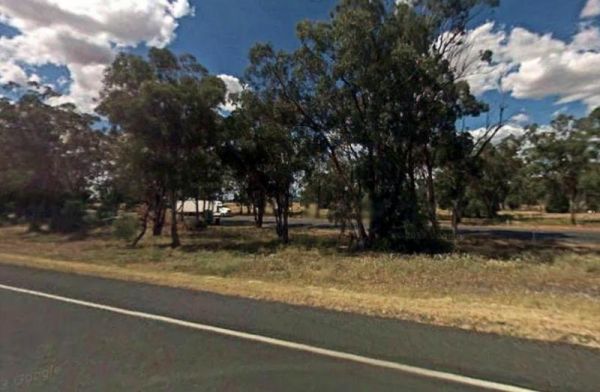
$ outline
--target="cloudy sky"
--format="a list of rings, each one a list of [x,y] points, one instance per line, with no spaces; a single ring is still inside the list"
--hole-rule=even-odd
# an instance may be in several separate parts
[[[237,89],[236,77],[242,74],[247,62],[248,49],[257,41],[269,41],[279,48],[291,49],[295,46],[294,26],[301,19],[325,19],[336,0],[0,0],[0,83],[11,81],[22,83],[32,80],[50,84],[65,92],[64,101],[74,101],[84,110],[90,110],[94,105],[93,100],[101,86],[102,71],[120,49],[142,53],[147,45],[167,46],[178,52],[191,52],[214,73],[221,75],[231,89]],[[501,8],[480,15],[472,25],[469,40],[474,52],[480,49],[492,49],[495,61],[489,66],[469,66],[468,77],[475,92],[496,107],[504,104],[515,128],[531,122],[546,123],[557,113],[569,113],[579,116],[600,105],[600,0],[501,0]]]

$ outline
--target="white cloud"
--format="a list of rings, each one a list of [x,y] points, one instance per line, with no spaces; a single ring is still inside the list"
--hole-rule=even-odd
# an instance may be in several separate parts
[[[503,126],[496,134],[492,139],[492,143],[496,144],[500,142],[506,138],[510,136],[521,137],[526,133],[526,129],[521,125],[510,123]],[[482,137],[486,134],[486,128],[480,128],[469,131],[475,141]]]
[[[582,27],[578,33],[574,36],[570,47],[575,50],[587,51],[592,50],[596,51],[600,50],[600,31],[599,27],[582,25]]]
[[[224,74],[221,74],[217,76],[223,80],[227,88],[227,92],[228,98],[226,104],[222,105],[221,109],[228,112],[236,111],[237,107],[232,101],[229,97],[234,94],[238,94],[242,92],[244,88],[239,79],[233,76]]]
[[[100,88],[104,69],[113,59],[116,51],[121,48],[132,47],[142,44],[163,47],[174,39],[179,18],[192,14],[193,10],[187,0],[3,0],[0,4],[0,21],[17,29],[20,33],[10,38],[0,36],[0,82],[12,81],[22,83],[29,78],[26,71],[27,66],[38,66],[48,64],[67,67],[70,74],[69,94],[57,101],[73,101],[83,110],[90,111],[94,106],[93,102]]]
[[[0,84],[6,84],[12,82],[20,84],[24,84],[28,82],[28,77],[24,70],[18,65],[11,61],[4,62],[0,62]]]
[[[599,15],[600,15],[600,0],[588,0],[582,11],[581,16],[583,18],[588,18],[595,17]]]
[[[527,125],[531,120],[529,116],[525,113],[519,113],[511,118],[511,123],[522,125]]]
[[[465,40],[469,51],[453,60],[458,68],[464,68],[463,77],[471,84],[473,92],[478,95],[488,90],[499,90],[511,93],[513,97],[525,99],[540,99],[554,96],[559,104],[581,101],[591,109],[600,105],[600,42],[600,29],[582,23],[578,32],[568,41],[562,41],[549,34],[539,34],[520,27],[513,28],[509,33],[493,22],[489,22],[469,32]],[[494,53],[492,64],[475,61],[481,52],[490,49]]]

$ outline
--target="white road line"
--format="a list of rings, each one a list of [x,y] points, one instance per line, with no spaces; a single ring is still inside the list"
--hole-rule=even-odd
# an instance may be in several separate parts
[[[133,317],[157,321],[198,330],[237,338],[285,348],[353,362],[377,367],[390,369],[418,376],[482,388],[495,391],[514,392],[532,392],[532,390],[510,385],[478,379],[466,376],[407,365],[323,348],[269,337],[192,322],[141,312],[75,299],[22,288],[14,287],[0,284],[0,289],[35,296],[90,308],[102,310]]]

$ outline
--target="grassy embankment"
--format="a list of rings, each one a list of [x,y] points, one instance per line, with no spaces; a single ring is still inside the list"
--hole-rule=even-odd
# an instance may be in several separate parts
[[[107,229],[95,231],[85,238],[73,238],[51,234],[29,234],[20,226],[0,228],[0,261],[72,272],[197,289],[242,296],[404,319],[530,338],[568,342],[600,347],[600,245],[594,244],[573,246],[554,242],[527,242],[476,237],[463,239],[454,253],[434,256],[375,253],[353,253],[339,248],[338,233],[332,230],[292,229],[293,244],[281,247],[270,229],[257,230],[251,227],[212,227],[200,233],[183,233],[183,247],[174,251],[168,247],[169,239],[148,237],[134,250],[112,237]]]

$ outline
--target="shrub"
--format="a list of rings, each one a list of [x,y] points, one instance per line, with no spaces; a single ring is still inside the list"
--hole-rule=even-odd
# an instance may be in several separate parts
[[[546,208],[546,212],[551,213],[565,213],[569,212],[569,201],[567,197],[564,193],[559,191],[555,189],[548,196]]]
[[[193,229],[196,231],[201,231],[205,229],[206,229],[207,225],[206,221],[201,219],[197,221],[194,221],[193,225]]]
[[[66,233],[71,233],[84,231],[87,227],[85,219],[86,215],[86,204],[80,200],[67,200],[57,214],[53,215],[50,222],[50,230],[52,231]]]
[[[127,242],[131,242],[137,234],[139,223],[137,218],[129,215],[125,215],[120,217],[113,222],[113,234],[116,238]]]

